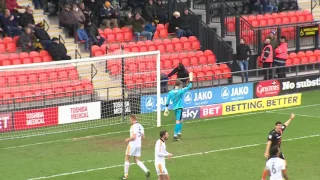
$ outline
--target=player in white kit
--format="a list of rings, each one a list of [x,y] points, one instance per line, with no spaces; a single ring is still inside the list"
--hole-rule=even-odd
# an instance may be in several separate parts
[[[151,179],[150,178],[150,172],[145,166],[139,159],[141,155],[141,149],[142,139],[144,139],[144,130],[143,126],[139,123],[137,121],[137,117],[134,115],[130,115],[130,119],[132,126],[131,124],[130,131],[130,138],[128,138],[125,140],[127,144],[128,143],[125,155],[124,175],[119,179],[128,179],[128,175],[130,163],[130,157],[134,157],[134,159],[137,165],[144,171],[147,178],[147,180]]]
[[[288,180],[288,177],[286,169],[286,164],[284,160],[279,157],[280,155],[280,151],[279,147],[275,146],[271,148],[270,152],[271,158],[267,161],[266,166],[267,173],[270,177],[270,180],[283,180],[283,178],[286,180]]]
[[[160,180],[170,180],[170,178],[167,170],[165,164],[165,157],[168,157],[169,159],[174,155],[166,151],[166,148],[165,141],[168,140],[168,132],[166,131],[161,131],[160,134],[160,138],[161,139],[157,140],[155,147],[155,166],[159,179]]]

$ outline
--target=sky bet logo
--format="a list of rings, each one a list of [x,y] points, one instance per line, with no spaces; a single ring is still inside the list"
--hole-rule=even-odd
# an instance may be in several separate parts
[[[200,108],[198,107],[194,107],[196,108],[187,108],[183,109],[182,116],[182,120],[189,120],[198,119],[200,116],[200,112],[199,114]]]

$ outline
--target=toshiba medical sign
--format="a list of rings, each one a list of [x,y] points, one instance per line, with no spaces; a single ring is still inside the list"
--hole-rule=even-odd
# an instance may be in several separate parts
[[[100,101],[98,102],[87,103],[81,104],[77,104],[65,106],[59,106],[58,111],[58,124],[63,124],[79,122],[87,121],[92,120],[101,119],[101,103]]]
[[[19,111],[14,113],[14,129],[16,130],[20,130],[36,128],[49,126],[53,126],[58,124],[58,108],[56,107],[51,107],[53,108],[33,109],[34,110]]]
[[[12,126],[12,113],[3,113],[5,114],[0,114],[0,133],[3,132],[7,132],[12,130],[13,129]]]

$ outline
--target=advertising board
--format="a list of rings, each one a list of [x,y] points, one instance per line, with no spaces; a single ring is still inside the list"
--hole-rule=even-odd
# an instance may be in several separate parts
[[[12,113],[1,113],[0,116],[0,133],[3,132],[5,132],[12,131],[13,127],[12,126]]]
[[[36,128],[50,126],[58,125],[58,107],[53,107],[49,108],[35,109],[30,110],[20,111],[14,112],[14,129],[17,130],[22,130]]]
[[[58,111],[58,124],[63,124],[79,122],[92,120],[101,119],[101,104],[99,100],[98,102],[94,102],[81,104],[76,104],[64,106],[59,106]]]
[[[253,98],[253,83],[245,83],[243,84],[239,84],[226,86],[222,86],[209,88],[198,89],[194,90],[190,90],[185,93],[183,97],[183,104],[182,102],[184,108],[192,107],[209,105],[235,101],[246,100]],[[156,107],[157,101],[156,95],[148,95],[144,96],[141,96],[140,102],[141,108],[141,113],[148,113],[156,111]],[[161,94],[161,109],[164,109],[166,104],[167,98],[167,94]],[[170,104],[169,108],[171,108],[172,101]]]
[[[243,113],[247,113],[251,112],[268,110],[275,109],[283,108],[301,105],[301,98],[302,98],[301,94],[289,94],[291,95],[276,96],[272,97],[260,98],[235,102],[231,102],[222,104],[223,109],[222,113],[223,115],[227,115]]]
[[[283,94],[287,94],[299,92],[308,91],[313,90],[320,89],[320,74],[312,74],[314,75],[301,76],[289,78],[284,79],[280,81],[282,86],[281,87],[281,93]]]

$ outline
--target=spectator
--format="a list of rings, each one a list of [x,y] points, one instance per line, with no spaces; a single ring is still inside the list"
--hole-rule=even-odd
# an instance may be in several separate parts
[[[21,46],[22,52],[29,52],[34,50],[36,48],[34,48],[31,36],[31,29],[28,27],[27,26],[19,37],[18,42],[17,40],[17,44],[20,48]]]
[[[59,22],[61,26],[67,29],[68,33],[69,36],[73,37],[74,35],[75,26],[78,24],[78,21],[74,15],[73,12],[70,11],[71,6],[67,4],[64,6],[64,10],[61,11],[59,15]]]
[[[176,11],[175,11],[169,22],[168,32],[171,33],[175,33],[178,38],[180,38],[184,35],[184,31],[180,28],[182,23],[182,19],[180,17],[180,13]]]
[[[44,24],[42,23],[43,22],[39,23],[35,26],[34,31],[35,37],[37,38],[44,48],[45,49],[49,49],[52,43],[50,36],[45,30],[44,28]]]
[[[151,40],[153,35],[153,33],[145,31],[144,29],[145,25],[145,20],[141,17],[139,13],[135,13],[132,17],[131,13],[128,14],[129,19],[128,21],[128,25],[131,25],[132,27],[133,32],[136,39],[136,41],[138,41],[140,40],[140,36],[144,36],[147,37],[147,40]]]
[[[286,61],[288,57],[288,49],[287,40],[285,36],[281,36],[280,39],[280,45],[275,49],[275,53],[274,66],[282,67],[281,68],[276,69],[278,76],[278,78],[285,78],[286,76],[285,71],[286,71],[285,67],[286,65]]]
[[[26,12],[22,14],[19,20],[19,22],[20,26],[24,28],[27,27],[33,28],[35,25],[35,21],[33,15],[33,11],[31,7],[27,7],[26,10]]]
[[[34,5],[35,9],[43,9],[43,0],[32,0],[32,1]]]
[[[157,27],[158,21],[159,20],[151,20],[153,19],[149,20],[149,21],[145,26],[145,31],[150,32],[154,35],[155,32]],[[153,39],[153,35],[152,37],[151,41]]]
[[[278,12],[278,8],[279,2],[278,1],[280,0],[269,0],[268,8],[268,12],[273,13],[277,13]]]
[[[184,11],[184,13],[182,17],[181,16],[182,22],[180,28],[183,29],[184,33],[183,31],[183,36],[189,37],[192,36],[191,25],[192,27],[192,22],[191,15],[189,13],[188,8],[185,8]]]
[[[168,82],[169,78],[167,77],[168,76],[162,73],[161,76],[161,93],[167,93],[168,91]]]
[[[263,8],[259,0],[250,0],[250,3],[248,4],[252,12],[259,12],[257,13],[262,14],[263,10]]]
[[[267,38],[266,40],[265,38],[265,45],[263,49],[260,58],[261,63],[262,61],[263,67],[264,68],[268,68],[268,69],[264,71],[264,80],[267,80],[272,79],[272,70],[270,68],[272,67],[273,59],[273,52],[274,52],[272,47],[270,43],[271,40]]]
[[[81,10],[79,10],[78,6],[75,4],[73,4],[72,7],[72,13],[73,13],[75,18],[77,19],[78,23],[84,23],[86,19],[85,20],[85,15],[83,14]]]
[[[14,12],[14,10],[19,9],[23,9],[27,7],[25,6],[20,6],[17,2],[16,0],[6,0],[6,7],[10,12]]]
[[[105,41],[105,39],[104,38],[100,36],[98,29],[95,24],[94,24],[90,21],[89,21],[86,26],[86,31],[89,37],[95,45],[101,46]]]
[[[157,0],[157,4],[155,5],[156,7],[156,14],[159,21],[159,23],[163,24],[167,22],[168,20],[168,16],[165,8],[162,2],[162,0]]]
[[[79,4],[79,8],[83,14],[85,18],[86,23],[93,20],[91,19],[93,18],[92,15],[92,13],[90,9],[86,7],[84,3],[83,2]]]
[[[180,79],[182,81],[183,87],[185,87],[187,83],[188,78],[187,80],[188,77],[189,79],[189,73],[188,71],[182,63],[179,63],[178,66],[179,67],[177,67],[170,72],[167,76],[167,77],[171,77],[173,75],[177,73],[177,79]]]
[[[6,0],[0,0],[0,13],[4,13],[5,9],[6,9]]]
[[[270,43],[273,49],[274,51],[277,46],[278,48],[278,44],[276,36],[276,31],[274,30],[272,30],[267,38],[268,39],[270,39]]]
[[[237,61],[239,65],[240,69],[242,72],[242,78],[242,82],[248,82],[248,70],[250,57],[252,53],[249,46],[245,44],[245,41],[242,37],[240,40],[240,45],[237,46]],[[242,71],[246,71],[247,72],[244,72]]]
[[[59,39],[55,37],[53,38],[52,39],[52,44],[50,48],[48,50],[49,54],[51,55],[53,60],[57,61],[64,60],[70,60],[71,58],[71,57],[67,55],[67,50],[65,46],[63,45],[65,44],[60,43]]]
[[[152,18],[156,17],[156,10],[153,0],[148,0],[148,3],[145,4],[143,13],[143,17],[145,20],[154,19]]]
[[[77,32],[78,40],[83,41],[85,41],[85,51],[89,51],[89,44],[91,40],[90,39],[87,33],[84,28],[84,24],[80,24],[78,29]]]
[[[12,15],[8,9],[6,9],[5,12],[4,16],[1,17],[1,23],[4,29],[4,32],[7,33],[8,36],[12,37],[20,35],[23,32],[21,31],[22,27],[20,26],[18,26],[14,16]]]
[[[111,28],[111,25],[109,24],[113,24],[113,27],[116,28],[118,27],[118,22],[117,17],[118,17],[116,13],[115,12],[115,11],[111,6],[110,2],[106,1],[104,5],[102,5],[102,8],[100,10],[100,16],[102,20],[102,24],[107,28]]]
[[[100,7],[99,5],[101,4],[100,0],[83,0],[84,5],[93,12],[94,15],[95,13],[94,14],[95,11],[96,10]]]

